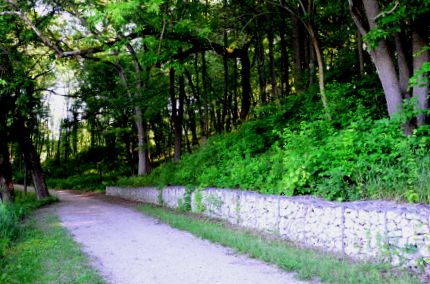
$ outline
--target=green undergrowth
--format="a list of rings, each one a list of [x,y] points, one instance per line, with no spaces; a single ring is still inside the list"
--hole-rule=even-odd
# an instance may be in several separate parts
[[[167,185],[191,185],[197,187],[239,188],[243,190],[253,190],[261,193],[285,195],[315,195],[331,200],[344,201],[381,198],[386,199],[428,203],[430,199],[430,158],[429,154],[430,142],[429,129],[423,127],[416,130],[409,136],[405,136],[402,131],[403,117],[399,116],[396,120],[374,119],[362,109],[363,114],[358,114],[340,126],[338,122],[319,119],[302,121],[282,128],[269,126],[278,125],[274,116],[247,122],[236,132],[217,136],[210,139],[207,144],[191,154],[185,155],[179,163],[168,163],[157,168],[148,176],[141,177],[121,178],[117,183],[122,186],[134,186],[153,185],[161,187]]]
[[[104,189],[106,185],[134,186],[152,186],[181,185],[202,188],[207,187],[234,188],[278,195],[315,195],[329,200],[344,201],[372,199],[384,199],[428,203],[430,199],[430,130],[429,126],[418,128],[409,137],[403,134],[404,121],[412,121],[415,116],[414,101],[405,102],[405,107],[394,120],[387,119],[384,97],[374,78],[366,78],[349,83],[333,82],[327,85],[327,94],[332,121],[327,121],[317,89],[312,89],[299,95],[289,96],[282,101],[256,107],[250,115],[250,119],[232,132],[213,136],[203,145],[190,154],[184,154],[178,163],[168,162],[154,168],[151,174],[143,177],[123,177],[127,174],[125,161],[115,161],[102,154],[104,149],[94,149],[79,154],[77,158],[58,166],[55,160],[45,163],[51,187],[89,190]]]
[[[366,283],[370,284],[385,283],[421,283],[414,276],[406,272],[389,270],[386,265],[378,265],[366,263],[354,263],[314,251],[293,246],[283,241],[278,240],[268,239],[255,233],[239,230],[225,224],[208,219],[203,219],[194,215],[175,212],[158,207],[154,207],[149,205],[142,205],[138,208],[146,214],[153,216],[170,225],[177,228],[188,231],[201,238],[233,248],[239,252],[264,261],[275,264],[285,271],[293,271],[298,273],[299,278],[309,280],[316,278],[326,283],[337,283],[341,284],[352,283]]]
[[[104,191],[107,186],[114,184],[115,178],[105,177],[103,181],[97,174],[84,174],[82,175],[75,175],[64,178],[47,178],[47,183],[49,188],[60,189],[71,189],[87,191]]]
[[[80,250],[79,246],[74,242],[68,233],[61,227],[57,216],[50,214],[39,215],[26,221],[22,228],[18,238],[14,243],[12,247],[7,250],[5,257],[0,263],[1,267],[0,274],[0,283],[8,284],[19,283],[104,283],[101,277],[89,267],[88,260]]]
[[[19,225],[22,220],[36,209],[43,206],[57,201],[58,199],[56,197],[52,197],[42,200],[37,200],[34,193],[30,193],[24,194],[18,191],[16,193],[16,199],[15,203],[11,204],[0,204],[0,262],[1,262],[7,249],[13,244],[14,240],[18,237],[20,233],[20,229]]]
[[[117,180],[119,176],[127,175],[129,172],[126,161],[114,154],[120,150],[109,148],[116,145],[111,145],[105,147],[97,146],[85,149],[81,151],[74,156],[70,157],[65,161],[57,158],[44,160],[43,164],[46,178],[49,188],[64,189],[72,189],[88,191],[100,191],[104,190],[106,186],[114,184]],[[19,170],[16,169],[15,180],[22,183],[23,176],[19,174]]]

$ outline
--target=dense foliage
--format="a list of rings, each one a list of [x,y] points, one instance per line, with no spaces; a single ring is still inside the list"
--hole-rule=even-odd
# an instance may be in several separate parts
[[[178,185],[189,185],[197,187],[213,186],[225,188],[238,188],[271,194],[292,195],[312,194],[328,199],[341,201],[374,198],[381,198],[403,200],[411,202],[429,202],[429,179],[430,159],[428,155],[430,140],[426,126],[419,129],[406,138],[400,128],[410,113],[405,112],[393,121],[383,118],[375,119],[359,102],[365,103],[373,94],[373,90],[361,86],[362,97],[353,89],[351,84],[341,84],[337,83],[332,86],[334,92],[329,92],[329,97],[340,103],[332,107],[349,109],[349,114],[344,114],[339,120],[330,122],[321,118],[322,113],[308,111],[315,104],[315,100],[309,99],[313,94],[305,94],[309,98],[293,97],[279,107],[273,106],[260,109],[256,119],[246,123],[236,132],[211,138],[207,145],[190,155],[184,156],[180,163],[168,163],[156,169],[149,176],[120,179],[119,184],[126,186],[153,185],[163,186],[171,184]],[[308,110],[297,116],[289,116],[296,107]],[[348,92],[355,97],[349,105],[347,96]]]
[[[429,101],[429,1],[354,0],[344,1],[318,0],[246,1],[166,1],[156,0],[106,1],[22,1],[8,0],[0,3],[0,131],[5,134],[0,143],[0,187],[5,188],[2,200],[13,200],[13,177],[18,181],[27,181],[31,174],[39,198],[46,197],[45,175],[51,187],[87,189],[101,189],[110,184],[186,184],[194,186],[238,187],[268,193],[290,195],[313,194],[334,200],[349,200],[380,197],[427,202]],[[46,106],[49,96],[67,96],[67,116],[61,120],[59,131],[52,126]]]

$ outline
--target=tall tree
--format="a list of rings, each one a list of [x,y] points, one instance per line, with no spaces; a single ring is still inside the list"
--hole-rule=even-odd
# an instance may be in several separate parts
[[[402,109],[402,98],[399,81],[396,72],[395,66],[392,60],[392,56],[387,43],[385,39],[379,39],[374,47],[373,47],[368,51],[378,71],[378,75],[384,90],[388,112],[391,118],[395,115],[395,113]],[[376,20],[381,11],[377,0],[364,0],[360,1],[354,0],[349,0],[350,9],[355,23],[362,36],[366,36],[372,29],[377,29],[378,27]],[[364,11],[362,11],[361,6],[362,6]]]

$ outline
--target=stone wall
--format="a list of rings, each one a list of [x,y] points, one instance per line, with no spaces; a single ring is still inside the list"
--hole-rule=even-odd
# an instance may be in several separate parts
[[[174,209],[191,202],[191,210],[204,215],[225,220],[230,223],[243,227],[280,235],[283,238],[302,246],[314,248],[360,260],[369,260],[379,262],[388,262],[394,265],[406,266],[418,270],[426,270],[430,259],[430,206],[424,205],[400,204],[384,201],[330,202],[314,197],[287,197],[261,194],[245,191],[210,188],[202,190],[188,191],[183,187],[168,187],[160,189],[150,187],[140,188],[129,188],[107,187],[106,194],[149,203],[161,205]]]
[[[161,195],[160,191],[155,187],[133,188],[110,187],[106,187],[106,195],[113,196],[121,197],[125,199],[140,201],[146,203],[156,204],[160,204],[159,199],[160,201]]]

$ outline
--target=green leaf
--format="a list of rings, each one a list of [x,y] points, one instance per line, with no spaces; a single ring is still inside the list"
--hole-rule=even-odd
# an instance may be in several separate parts
[[[147,2],[147,8],[148,12],[157,14],[158,16],[160,12],[160,7],[162,3],[163,5],[163,0],[151,0]]]

